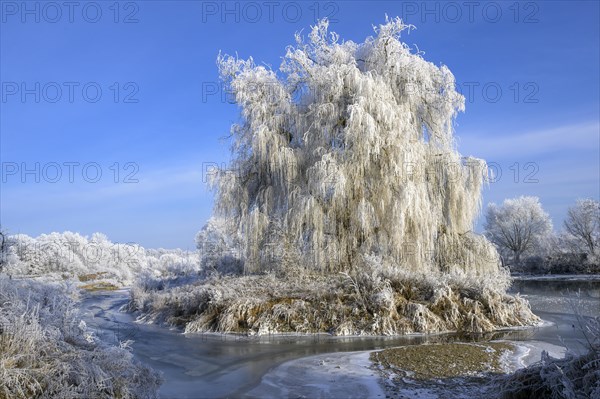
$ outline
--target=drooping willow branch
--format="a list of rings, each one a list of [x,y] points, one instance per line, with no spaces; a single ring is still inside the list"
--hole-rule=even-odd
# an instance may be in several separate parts
[[[402,268],[421,273],[459,269],[476,274],[493,274],[498,270],[499,258],[493,246],[483,237],[464,233],[471,230],[481,205],[481,190],[487,176],[487,166],[483,160],[462,157],[455,148],[453,122],[456,114],[464,109],[464,98],[455,89],[455,78],[445,66],[439,67],[425,60],[400,41],[400,34],[409,27],[396,17],[375,28],[376,35],[361,43],[339,42],[338,35],[329,33],[327,20],[321,20],[312,30],[306,43],[298,34],[295,46],[289,46],[278,73],[247,60],[220,55],[218,61],[221,75],[241,109],[243,124],[232,127],[233,145],[232,167],[241,170],[240,174],[220,173],[216,182],[217,210],[227,221],[228,231],[243,253],[244,269],[249,272],[286,268],[289,263],[325,273],[347,272],[360,266],[364,256],[375,254]]]

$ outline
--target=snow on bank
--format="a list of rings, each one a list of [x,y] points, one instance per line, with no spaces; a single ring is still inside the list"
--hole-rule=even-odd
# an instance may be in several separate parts
[[[567,348],[540,341],[528,341],[526,342],[514,342],[516,349],[512,357],[511,366],[507,371],[509,372],[513,372],[521,368],[526,367],[537,362],[541,359],[542,353],[545,350],[551,357],[561,359],[565,357]]]

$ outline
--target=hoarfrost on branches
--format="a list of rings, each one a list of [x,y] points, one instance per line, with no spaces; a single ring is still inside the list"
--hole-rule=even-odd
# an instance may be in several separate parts
[[[60,281],[64,278],[78,278],[82,281],[95,275],[100,276],[113,282],[115,286],[130,285],[139,274],[148,273],[158,276],[165,275],[191,274],[199,270],[199,261],[197,253],[182,250],[146,249],[136,244],[124,244],[111,242],[104,234],[95,233],[90,237],[67,231],[63,233],[55,232],[34,237],[21,234],[7,236],[4,248],[0,255],[4,265],[4,270],[7,274],[24,276],[57,277]]]
[[[545,246],[552,233],[552,223],[550,217],[543,209],[537,197],[522,196],[518,198],[505,200],[501,206],[492,203],[488,207],[486,214],[485,228],[487,237],[502,250],[507,251],[512,255],[515,264],[520,264],[521,256],[535,250],[539,250]]]
[[[587,253],[591,256],[600,254],[600,203],[592,199],[579,199],[575,205],[569,208],[566,220],[564,222],[564,227],[567,233],[572,237],[572,241],[579,250]]]
[[[200,260],[200,266],[204,273],[216,272],[222,274],[241,274],[241,262],[230,239],[225,230],[226,226],[226,222],[221,219],[212,217],[203,228],[196,236],[196,243]]]
[[[293,265],[324,273],[354,271],[363,264],[366,255],[376,255],[404,270],[421,273],[463,271],[477,275],[498,275],[499,258],[494,248],[485,238],[470,233],[481,205],[481,190],[488,173],[484,160],[461,156],[456,149],[453,122],[458,112],[464,110],[464,98],[455,89],[454,77],[447,67],[428,62],[400,41],[400,35],[411,28],[396,17],[375,28],[375,35],[360,43],[339,40],[337,34],[328,32],[328,20],[320,20],[306,40],[296,34],[296,44],[288,48],[278,73],[248,60],[219,55],[218,62],[221,75],[241,109],[241,122],[233,126],[233,159],[227,169],[220,170],[215,180],[217,213],[229,222],[226,228],[241,251],[245,273],[284,269]]]

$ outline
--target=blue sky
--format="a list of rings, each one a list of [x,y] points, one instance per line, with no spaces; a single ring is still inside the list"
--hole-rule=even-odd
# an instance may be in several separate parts
[[[559,229],[567,209],[579,197],[600,197],[599,3],[595,1],[497,2],[399,2],[395,1],[297,2],[198,2],[192,1],[76,2],[66,7],[63,2],[1,2],[0,32],[0,122],[2,166],[0,224],[12,233],[37,234],[69,230],[88,235],[100,230],[116,242],[136,242],[145,246],[193,248],[193,237],[210,216],[213,198],[203,182],[203,165],[222,164],[229,158],[228,143],[223,140],[237,116],[237,108],[213,90],[219,85],[215,60],[220,51],[278,67],[287,45],[292,44],[295,31],[307,31],[317,17],[330,16],[332,29],[346,40],[363,41],[386,16],[399,16],[417,27],[402,39],[424,51],[426,60],[449,66],[466,98],[466,112],[458,116],[456,129],[461,153],[486,159],[502,175],[484,192],[484,204],[522,195],[538,195]]]

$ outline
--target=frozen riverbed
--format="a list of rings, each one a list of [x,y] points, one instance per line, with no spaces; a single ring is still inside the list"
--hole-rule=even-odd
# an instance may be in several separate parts
[[[255,397],[386,397],[381,387],[378,373],[370,367],[369,352],[389,347],[453,341],[465,339],[451,335],[423,336],[408,336],[391,338],[375,337],[362,337],[346,338],[323,335],[307,336],[277,336],[253,338],[214,334],[186,334],[160,326],[136,323],[133,315],[118,311],[128,301],[128,291],[91,294],[82,301],[82,309],[86,321],[102,339],[111,341],[132,339],[136,342],[132,346],[133,353],[139,360],[164,373],[165,382],[160,391],[163,398]],[[585,290],[577,298],[553,289],[549,281],[542,284],[522,282],[515,289],[530,299],[534,312],[548,322],[544,327],[495,334],[493,338],[514,341],[520,343],[519,359],[512,359],[521,366],[539,360],[542,348],[556,355],[561,355],[563,342],[573,350],[581,350],[583,337],[577,329],[577,320],[572,307],[576,298],[584,314],[593,315],[599,310],[600,302],[592,290],[592,295],[587,295]]]
[[[248,392],[248,397],[267,398],[385,398],[385,393],[381,386],[377,372],[373,368],[369,359],[370,351],[360,351],[317,355],[293,360],[276,367],[263,377],[260,385]]]
[[[302,336],[285,336],[239,337],[230,335],[210,334],[183,334],[179,331],[153,325],[136,323],[133,315],[118,311],[128,301],[128,291],[122,291],[90,294],[82,301],[82,310],[87,323],[101,339],[115,342],[130,339],[136,341],[132,346],[133,353],[139,360],[164,373],[165,382],[160,390],[161,398],[203,398],[233,396],[264,396],[256,393],[270,383],[272,388],[278,384],[283,391],[292,387],[279,377],[282,373],[278,366],[295,370],[304,368],[297,365],[282,365],[288,361],[302,358],[305,365],[310,364],[310,356],[325,354],[331,357],[335,351],[343,357],[350,356],[347,352],[368,351],[389,347],[447,340],[448,336],[427,336],[417,335],[391,338],[375,337],[334,337],[326,335]],[[368,353],[349,358],[347,367],[353,367],[361,377],[360,381],[355,383],[356,392],[375,392],[375,377],[373,372],[363,370],[368,363]],[[327,375],[329,368],[312,371],[323,376]],[[303,372],[307,379],[315,377],[310,369]],[[332,391],[341,385],[330,383]],[[300,385],[302,378],[297,378],[296,382]],[[331,391],[330,396],[340,396]],[[328,380],[324,380],[322,385],[326,385]]]

